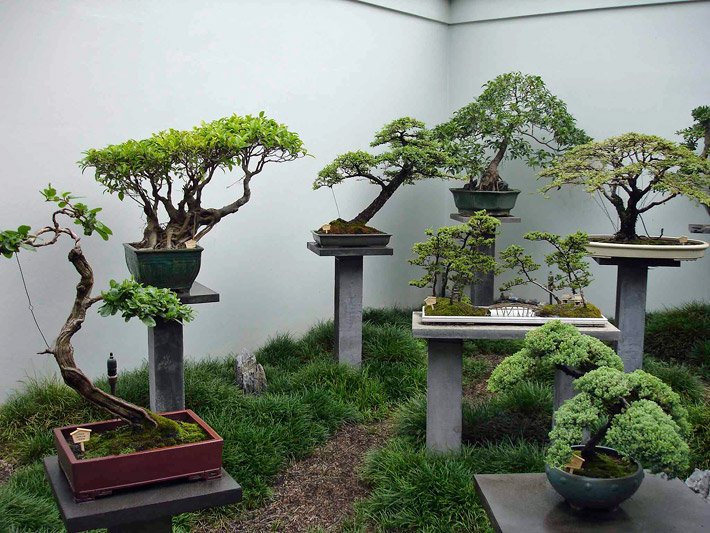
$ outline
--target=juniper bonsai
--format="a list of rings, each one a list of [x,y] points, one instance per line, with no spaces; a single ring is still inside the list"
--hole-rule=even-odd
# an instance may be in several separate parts
[[[484,90],[474,101],[455,112],[452,119],[436,128],[437,135],[446,142],[452,154],[452,164],[447,166],[453,173],[462,174],[469,182],[463,187],[470,190],[493,191],[508,190],[508,186],[500,177],[499,166],[504,159],[523,159],[531,168],[545,165],[557,155],[570,147],[591,140],[582,130],[576,127],[574,118],[568,111],[565,103],[548,90],[541,77],[517,72],[501,74],[484,85]]]
[[[589,194],[600,194],[610,202],[616,211],[619,225],[613,240],[620,242],[633,242],[639,239],[636,227],[640,216],[654,207],[664,204],[676,196],[683,195],[706,205],[710,205],[710,195],[706,192],[710,182],[710,162],[695,154],[686,147],[659,137],[636,133],[628,133],[623,135],[574,147],[552,163],[550,167],[542,171],[540,175],[552,181],[542,188],[543,192],[569,185],[583,186]]]
[[[122,200],[127,197],[141,206],[146,222],[143,237],[136,247],[167,249],[185,247],[186,243],[196,243],[210,231],[225,217],[236,212],[251,199],[251,181],[268,164],[292,161],[306,155],[301,139],[284,125],[266,117],[263,112],[256,116],[232,116],[205,123],[186,131],[171,129],[154,134],[150,138],[137,141],[133,140],[99,149],[89,149],[79,163],[82,169],[95,168],[95,178],[110,193],[114,193]],[[230,198],[230,202],[220,208],[209,208],[202,205],[205,190],[219,172],[230,172],[236,168],[240,170],[241,177],[231,177],[232,185],[241,181],[241,196]]]
[[[430,228],[424,232],[429,238],[426,242],[415,243],[412,249],[416,257],[409,260],[410,264],[423,267],[425,274],[419,279],[410,281],[410,285],[430,288],[433,296],[448,298],[450,302],[462,302],[464,287],[473,283],[483,274],[497,270],[495,259],[480,251],[481,247],[487,247],[494,243],[500,221],[482,211],[478,211],[465,224],[440,228],[435,231]]]
[[[623,370],[623,363],[620,357],[609,347],[599,340],[580,333],[576,327],[555,320],[532,330],[526,334],[523,348],[514,354],[505,358],[493,371],[488,381],[488,389],[492,392],[504,392],[522,381],[529,379],[547,380],[551,377],[556,368],[571,376],[578,377],[592,370],[601,367],[606,367]]]
[[[627,374],[616,368],[600,367],[576,379],[573,384],[580,393],[565,402],[555,414],[555,424],[550,434],[551,443],[546,458],[549,465],[562,469],[568,463],[572,455],[572,446],[582,443],[584,429],[592,429],[591,437],[585,444],[580,456],[588,460],[596,454],[595,447],[602,444],[614,448],[623,455],[634,459],[654,473],[663,472],[670,476],[681,475],[687,471],[689,464],[689,447],[684,439],[691,431],[687,418],[687,412],[676,393],[658,378],[641,370]]]
[[[446,164],[448,156],[443,150],[441,145],[421,121],[408,117],[403,117],[386,124],[376,135],[370,146],[375,147],[387,146],[386,150],[376,155],[360,150],[342,154],[321,170],[313,184],[314,190],[324,187],[332,187],[349,179],[364,179],[380,188],[380,192],[370,204],[355,217],[348,222],[361,225],[367,224],[392,196],[400,186],[413,184],[419,180],[436,177],[445,178],[440,168]]]
[[[112,281],[109,291],[97,296],[92,296],[94,281],[93,271],[81,248],[81,237],[73,228],[62,223],[62,219],[67,219],[80,227],[84,235],[98,234],[106,241],[112,231],[96,218],[101,208],[91,209],[67,192],[59,194],[51,185],[42,191],[45,201],[54,203],[57,207],[52,215],[50,224],[33,232],[29,226],[24,225],[15,230],[0,231],[0,255],[10,258],[21,250],[34,250],[57,243],[63,235],[74,241],[68,255],[68,260],[80,276],[71,310],[53,344],[41,353],[52,355],[59,367],[64,382],[88,401],[135,426],[158,427],[159,423],[155,415],[147,410],[101,390],[79,369],[74,359],[73,337],[82,327],[88,309],[96,303],[104,301],[98,312],[104,316],[121,313],[126,320],[136,316],[149,326],[155,325],[155,318],[188,322],[193,319],[192,309],[181,304],[176,294],[169,290],[143,286],[130,279],[120,284]]]
[[[699,157],[706,159],[710,158],[710,106],[701,106],[692,110],[691,114],[695,122],[690,126],[675,133],[683,136],[685,146],[692,151],[696,151],[698,147],[698,141],[703,138],[703,146]]]

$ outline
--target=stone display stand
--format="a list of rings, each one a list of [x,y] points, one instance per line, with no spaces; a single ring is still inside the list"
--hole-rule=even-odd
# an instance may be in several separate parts
[[[689,224],[688,228],[690,233],[699,234],[710,234],[710,224]]]
[[[149,377],[150,409],[156,412],[167,412],[185,409],[183,343],[183,324],[178,322],[156,319],[156,326],[148,329],[149,364]],[[192,305],[219,301],[219,294],[195,281],[188,293],[177,293],[181,303]]]
[[[645,326],[648,267],[680,267],[680,261],[669,259],[648,259],[592,257],[599,265],[617,265],[617,278],[615,314],[617,325],[622,333],[622,337],[617,346],[617,353],[622,358],[626,373],[642,368]]]
[[[474,476],[476,490],[496,532],[501,533],[659,533],[684,533],[706,531],[710,528],[710,511],[706,502],[677,479],[667,480],[647,473],[637,492],[614,511],[573,510],[550,485],[544,473],[528,474],[478,474]]]
[[[335,258],[334,309],[335,343],[335,354],[339,362],[358,368],[360,367],[362,358],[362,319],[363,297],[363,256],[374,256],[393,255],[393,249],[385,246],[355,247],[323,247],[314,242],[307,242],[307,248],[318,256]]]
[[[71,533],[92,529],[107,528],[109,533],[172,533],[172,516],[187,512],[236,503],[242,500],[242,487],[222,468],[222,477],[215,480],[170,482],[137,489],[82,503],[75,503],[69,484],[58,463],[56,456],[44,457],[44,467],[63,521],[67,531]]]
[[[462,418],[462,373],[463,341],[481,339],[495,340],[522,339],[526,333],[540,326],[504,325],[464,325],[424,324],[421,320],[421,312],[414,312],[412,318],[412,332],[414,337],[426,339],[428,344],[427,397],[427,415],[426,442],[429,449],[442,452],[461,449]],[[605,341],[618,341],[621,332],[608,322],[605,326],[595,327],[578,327],[580,332]],[[567,379],[563,381],[560,392],[555,394],[556,402],[560,403],[565,400],[564,393],[571,397],[572,390]],[[563,374],[559,379],[569,377]]]
[[[470,291],[470,295],[473,305],[480,306],[487,306],[493,304],[495,300],[495,291],[494,274],[491,272],[486,274],[479,282],[471,285]],[[520,223],[522,218],[511,216],[495,216],[502,224],[511,223]],[[488,246],[479,247],[478,251],[495,258],[495,240],[492,245]],[[470,217],[456,213],[451,213],[450,218],[459,222],[467,222]]]

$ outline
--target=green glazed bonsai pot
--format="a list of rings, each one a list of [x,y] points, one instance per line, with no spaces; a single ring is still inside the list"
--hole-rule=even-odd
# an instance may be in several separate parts
[[[184,292],[189,290],[198,275],[201,264],[201,255],[203,248],[199,246],[189,249],[138,249],[128,243],[124,243],[125,257],[128,268],[135,280],[141,283],[161,288],[168,288],[178,292]]]
[[[554,489],[575,509],[593,509],[614,510],[624,501],[633,495],[638,489],[644,477],[644,472],[640,464],[636,462],[637,468],[635,473],[625,477],[604,479],[587,477],[569,473],[558,468],[545,467],[548,480]],[[611,455],[619,455],[617,451],[610,448],[599,446],[595,448]],[[572,449],[581,450],[584,446],[573,446]]]
[[[477,211],[486,210],[489,215],[494,216],[508,216],[511,210],[515,205],[516,200],[521,191],[520,190],[498,191],[485,191],[469,190],[462,188],[449,188],[453,195],[455,204],[460,214],[466,216],[471,216]]]

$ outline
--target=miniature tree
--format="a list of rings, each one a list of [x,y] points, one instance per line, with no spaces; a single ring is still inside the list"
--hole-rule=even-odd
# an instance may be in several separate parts
[[[623,363],[620,357],[609,347],[599,340],[580,333],[576,327],[555,320],[532,330],[526,334],[523,348],[514,354],[505,358],[493,371],[488,381],[488,389],[492,392],[504,392],[524,380],[529,379],[546,380],[557,369],[573,377],[579,377],[592,370],[601,367],[607,367],[623,370]]]
[[[569,462],[573,453],[572,446],[582,442],[585,429],[592,429],[591,437],[585,444],[581,452],[582,459],[589,459],[596,455],[596,446],[603,444],[615,449],[624,456],[632,458],[654,473],[663,472],[671,476],[680,475],[689,468],[689,447],[683,438],[691,432],[686,409],[682,406],[679,395],[658,378],[639,369],[628,374],[614,368],[602,367],[591,371],[573,382],[579,394],[565,402],[555,414],[555,424],[550,434],[551,444],[546,455],[547,463],[553,467],[562,468]]]
[[[541,190],[546,191],[568,185],[582,186],[591,194],[599,193],[611,203],[617,212],[619,224],[614,240],[620,242],[638,241],[636,226],[640,216],[654,207],[664,204],[676,196],[683,195],[706,205],[710,205],[710,195],[705,191],[710,184],[710,162],[695,154],[686,147],[655,136],[633,133],[623,135],[574,147],[559,158],[539,174],[552,180]]]
[[[91,209],[67,192],[59,194],[51,185],[42,191],[45,201],[56,203],[57,208],[52,215],[51,224],[33,232],[29,226],[22,225],[16,230],[0,231],[0,254],[9,258],[22,249],[33,250],[55,244],[64,235],[69,237],[74,243],[67,257],[80,277],[71,311],[52,346],[42,352],[53,356],[59,367],[64,382],[88,401],[135,426],[158,427],[156,416],[147,410],[101,390],[79,369],[74,359],[73,337],[82,327],[88,309],[97,302],[105,301],[98,313],[104,316],[119,313],[127,320],[136,316],[149,326],[155,326],[155,317],[167,320],[188,321],[192,320],[192,309],[181,304],[176,294],[166,289],[144,287],[130,279],[120,284],[112,281],[109,290],[98,296],[91,296],[94,280],[93,271],[81,248],[81,237],[71,227],[62,225],[61,218],[66,217],[83,230],[84,235],[98,234],[106,241],[112,231],[96,218],[100,208]]]
[[[534,261],[531,255],[525,253],[524,249],[517,245],[511,245],[500,253],[504,267],[515,271],[517,276],[501,286],[500,291],[506,291],[513,287],[528,284],[534,285],[546,292],[559,305],[564,303],[554,292],[570,288],[573,296],[578,296],[583,307],[588,307],[584,295],[584,289],[591,283],[592,279],[588,264],[585,259],[587,252],[585,246],[588,242],[587,233],[579,232],[563,237],[555,234],[544,232],[529,232],[523,236],[526,240],[547,242],[554,248],[553,252],[545,256],[545,262],[549,266],[558,268],[559,272],[549,277],[546,286],[533,277],[532,273],[540,269],[540,265]]]
[[[698,141],[703,138],[703,146],[699,157],[706,159],[710,158],[710,106],[701,106],[694,109],[691,113],[695,122],[690,126],[675,133],[683,136],[685,146],[692,151],[696,151],[698,147]]]
[[[575,126],[575,120],[567,110],[566,104],[548,90],[541,77],[513,72],[500,75],[484,85],[484,90],[473,102],[458,110],[450,121],[437,127],[437,135],[446,140],[453,155],[452,162],[448,167],[454,173],[462,173],[469,180],[464,189],[486,191],[508,190],[508,186],[502,179],[499,172],[499,166],[504,159],[522,159],[531,167],[543,166],[567,148],[591,140],[583,131]]]
[[[403,117],[388,123],[378,132],[370,145],[374,147],[386,146],[387,150],[377,155],[360,150],[343,154],[321,170],[313,184],[314,190],[324,187],[332,187],[348,179],[364,179],[380,188],[380,192],[370,204],[348,223],[358,225],[366,225],[393,195],[400,186],[413,184],[419,180],[437,177],[446,178],[440,169],[447,162],[447,155],[440,144],[425,127],[424,123],[409,117]]]
[[[410,264],[423,267],[425,274],[419,279],[410,281],[410,285],[430,288],[433,296],[448,298],[452,302],[462,302],[464,287],[473,283],[483,274],[497,270],[495,259],[480,251],[481,247],[487,247],[494,243],[500,221],[479,210],[465,224],[440,228],[436,230],[428,229],[424,232],[429,238],[426,242],[415,243],[412,250],[417,256],[409,260]]]
[[[284,125],[266,117],[263,112],[256,116],[229,116],[183,131],[171,129],[154,134],[150,138],[137,141],[133,140],[99,149],[89,149],[79,163],[82,169],[95,168],[95,178],[108,192],[117,194],[120,199],[129,198],[141,206],[146,220],[143,238],[135,247],[167,249],[185,247],[186,243],[196,243],[210,231],[223,218],[238,211],[251,197],[251,181],[267,164],[292,161],[306,155],[301,139]],[[241,181],[241,195],[220,208],[209,208],[202,205],[204,191],[219,171],[233,171],[237,167],[242,175],[237,179],[232,178],[233,184]]]

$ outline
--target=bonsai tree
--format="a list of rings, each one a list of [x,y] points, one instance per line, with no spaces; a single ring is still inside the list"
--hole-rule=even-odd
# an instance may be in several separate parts
[[[507,291],[513,287],[528,284],[534,285],[546,292],[557,305],[542,309],[544,314],[560,312],[577,316],[581,313],[590,312],[596,316],[601,316],[598,310],[586,301],[583,290],[591,283],[592,279],[588,264],[585,259],[587,252],[585,246],[588,241],[587,233],[579,232],[563,237],[549,232],[530,232],[523,235],[526,240],[547,242],[555,250],[545,256],[545,261],[548,266],[557,268],[558,272],[548,277],[547,284],[543,284],[533,277],[532,273],[540,269],[540,265],[519,245],[511,245],[500,253],[504,268],[515,271],[517,276],[501,286],[500,291]],[[571,300],[578,298],[584,311],[578,309],[574,302],[566,304],[554,291],[571,290]]]
[[[104,186],[106,191],[114,193],[122,200],[127,197],[141,206],[146,222],[142,240],[135,247],[169,249],[194,245],[225,217],[237,212],[251,197],[251,181],[268,164],[292,161],[306,155],[301,139],[284,125],[266,117],[263,112],[256,116],[230,116],[197,126],[187,132],[172,129],[153,134],[150,138],[137,141],[133,140],[99,149],[89,149],[79,163],[83,170],[95,168],[95,179]],[[214,180],[217,173],[231,171],[237,168],[242,176],[229,178],[233,185],[241,181],[241,195],[230,198],[228,203],[218,208],[210,208],[202,205],[204,190]]]
[[[447,177],[439,170],[447,162],[447,157],[440,144],[425,127],[423,122],[407,117],[403,117],[386,124],[376,135],[370,146],[375,147],[386,147],[385,151],[376,155],[360,150],[343,154],[321,170],[313,184],[314,190],[324,187],[332,187],[349,179],[363,179],[380,188],[378,194],[368,206],[346,223],[356,226],[365,226],[393,195],[400,186],[413,184],[422,179],[437,177],[442,178]],[[341,226],[345,221],[340,221]]]
[[[23,249],[34,250],[55,244],[63,237],[68,237],[73,243],[67,258],[80,277],[70,312],[53,344],[41,353],[52,355],[59,367],[64,382],[89,402],[101,408],[133,425],[148,428],[158,427],[158,417],[147,410],[101,390],[79,369],[74,359],[73,336],[81,329],[89,308],[99,302],[104,301],[98,312],[103,316],[121,313],[126,320],[136,316],[149,326],[155,326],[155,317],[166,320],[189,321],[193,318],[192,309],[181,304],[176,294],[166,289],[144,287],[132,280],[119,283],[112,281],[109,290],[98,296],[92,296],[94,281],[93,271],[81,248],[81,237],[71,226],[62,224],[61,219],[72,221],[87,236],[97,233],[106,241],[112,231],[96,218],[101,208],[91,209],[67,192],[59,194],[51,185],[42,191],[45,201],[58,205],[52,215],[50,224],[35,231],[26,225],[10,230],[0,232],[0,254],[9,258]]]
[[[591,140],[582,130],[576,127],[575,120],[568,111],[565,103],[548,90],[541,77],[516,72],[500,75],[483,86],[484,90],[474,101],[455,112],[451,120],[435,128],[438,136],[446,141],[452,154],[452,163],[447,167],[454,173],[463,175],[469,181],[463,189],[486,191],[508,190],[508,186],[501,177],[498,167],[504,159],[523,159],[530,167],[538,167],[546,164],[558,154],[570,147]]]
[[[683,136],[684,140],[684,145],[692,151],[696,151],[698,147],[698,141],[703,138],[703,146],[700,155],[701,158],[708,159],[710,156],[710,106],[701,106],[694,109],[691,114],[695,122],[690,126],[675,133]]]
[[[664,204],[676,196],[683,195],[706,205],[710,205],[710,196],[706,190],[710,183],[710,161],[703,159],[684,146],[655,136],[636,133],[628,133],[623,135],[574,147],[559,158],[548,168],[542,171],[540,175],[551,180],[542,190],[546,192],[552,189],[570,185],[582,186],[591,194],[600,194],[610,202],[616,211],[620,223],[613,239],[619,242],[633,242],[639,239],[636,228],[639,217],[654,207]]]
[[[494,243],[500,221],[479,210],[465,224],[440,228],[436,230],[428,229],[424,232],[429,238],[426,242],[415,243],[412,249],[416,257],[409,260],[410,264],[423,267],[425,274],[419,279],[410,281],[410,285],[430,288],[432,296],[448,299],[449,304],[464,302],[463,291],[464,287],[473,283],[483,274],[497,270],[495,259],[479,251],[483,247],[488,247]],[[446,306],[445,302],[437,302],[436,307],[440,308],[442,303]],[[456,306],[458,311],[462,306]]]
[[[580,333],[576,327],[555,320],[532,330],[526,334],[523,348],[514,354],[505,358],[492,372],[487,385],[490,392],[504,392],[522,381],[528,379],[547,380],[557,369],[573,377],[579,377],[596,368],[607,367],[623,371],[623,363],[620,357],[609,347],[599,340]]]
[[[613,448],[624,456],[632,458],[654,473],[663,472],[672,477],[684,473],[689,467],[689,446],[683,438],[691,432],[686,410],[675,392],[658,378],[639,369],[628,374],[614,368],[602,367],[591,371],[573,382],[579,394],[565,402],[555,413],[555,424],[550,434],[551,443],[546,458],[550,466],[562,468],[569,463],[573,453],[571,446],[582,443],[584,430],[590,428],[593,432],[581,451],[581,457],[588,461],[597,454],[596,446],[603,444]]]

